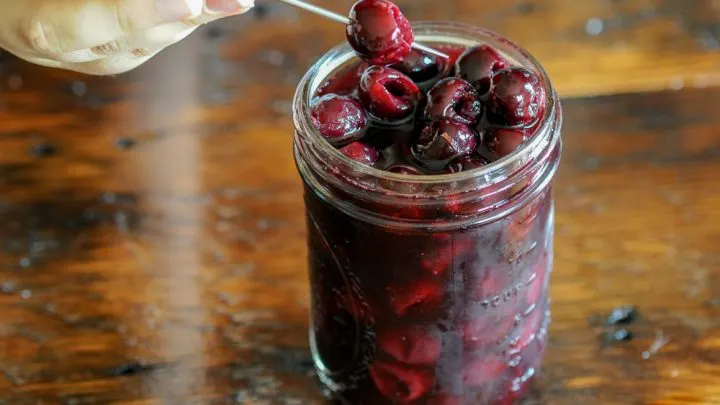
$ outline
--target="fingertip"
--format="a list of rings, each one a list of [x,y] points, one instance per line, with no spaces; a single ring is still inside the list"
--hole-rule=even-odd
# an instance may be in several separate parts
[[[163,21],[170,22],[179,21],[185,19],[197,17],[202,14],[204,6],[203,0],[155,0],[155,4],[158,14]]]
[[[213,13],[232,14],[246,11],[254,6],[255,3],[254,0],[207,0],[206,5],[207,11]]]

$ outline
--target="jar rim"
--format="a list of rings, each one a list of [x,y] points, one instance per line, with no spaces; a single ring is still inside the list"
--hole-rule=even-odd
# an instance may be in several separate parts
[[[561,118],[558,109],[557,96],[547,73],[539,62],[526,50],[512,41],[492,31],[468,24],[455,22],[418,21],[412,23],[416,40],[425,44],[451,44],[471,46],[489,42],[504,54],[511,53],[513,58],[523,67],[530,68],[540,75],[541,81],[545,88],[546,106],[538,130],[532,138],[510,154],[483,167],[457,173],[426,175],[421,176],[390,172],[362,164],[347,157],[325,140],[311,121],[310,108],[315,91],[326,78],[349,61],[356,57],[350,45],[345,42],[334,47],[315,62],[300,81],[293,100],[293,117],[296,128],[301,128],[303,140],[309,142],[321,152],[342,163],[356,172],[379,179],[420,184],[459,182],[482,177],[492,183],[503,180],[513,174],[512,168],[517,168],[519,161],[527,160],[533,152],[541,150],[549,143],[558,143],[560,136],[554,121]]]

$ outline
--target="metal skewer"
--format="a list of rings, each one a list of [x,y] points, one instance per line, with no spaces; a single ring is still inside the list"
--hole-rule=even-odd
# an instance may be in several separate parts
[[[280,0],[280,1],[311,12],[337,22],[347,25],[351,23],[351,20],[347,17],[315,5],[299,0]],[[421,51],[445,58],[449,58],[449,56],[439,51],[421,44],[414,42],[412,46],[414,48]]]

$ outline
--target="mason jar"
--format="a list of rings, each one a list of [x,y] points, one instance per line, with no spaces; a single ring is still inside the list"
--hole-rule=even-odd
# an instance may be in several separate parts
[[[544,84],[547,105],[535,136],[513,153],[485,167],[455,174],[415,176],[382,171],[350,160],[325,141],[310,121],[310,104],[316,90],[330,75],[357,60],[347,43],[332,49],[311,67],[298,86],[294,102],[295,160],[304,184],[311,297],[310,344],[319,379],[342,403],[370,405],[401,404],[511,404],[525,393],[540,364],[546,344],[550,314],[548,288],[553,259],[553,201],[551,184],[561,156],[561,105],[545,71],[530,54],[512,42],[486,30],[461,24],[425,22],[414,25],[416,40],[430,46],[451,45],[466,47],[483,43],[492,45],[515,65],[535,71]]]

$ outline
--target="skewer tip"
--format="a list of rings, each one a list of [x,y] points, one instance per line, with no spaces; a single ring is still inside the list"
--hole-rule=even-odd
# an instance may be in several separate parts
[[[280,0],[280,1],[316,14],[335,21],[347,25],[352,21],[347,17],[323,8],[306,2],[302,0]],[[449,56],[442,52],[418,43],[414,43],[413,47],[419,50],[447,59]]]
[[[449,59],[449,55],[446,54],[433,48],[415,42],[413,45],[413,48],[420,50],[424,52],[428,53],[447,59]]]

